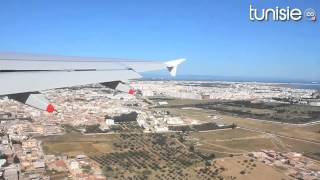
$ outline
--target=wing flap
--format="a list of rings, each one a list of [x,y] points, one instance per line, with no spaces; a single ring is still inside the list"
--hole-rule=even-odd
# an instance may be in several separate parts
[[[139,74],[131,70],[114,70],[110,71],[54,71],[49,71],[27,72],[12,72],[0,73],[0,95],[17,94],[15,93],[31,92],[44,90],[58,88],[82,85],[112,81],[126,81],[129,79],[138,79],[142,77]]]

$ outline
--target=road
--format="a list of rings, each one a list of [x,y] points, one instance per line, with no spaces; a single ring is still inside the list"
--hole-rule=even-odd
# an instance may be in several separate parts
[[[263,120],[251,118],[244,118],[247,119],[255,121],[264,122],[275,124],[287,125],[298,126],[302,126],[302,127],[306,126],[310,126],[318,124],[320,124],[320,121],[315,121],[307,123],[300,124],[288,123],[275,121],[267,120]]]

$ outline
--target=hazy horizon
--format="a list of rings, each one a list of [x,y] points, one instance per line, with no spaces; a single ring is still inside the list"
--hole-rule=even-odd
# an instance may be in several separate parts
[[[319,84],[320,82],[320,78],[319,80],[315,79],[289,78],[263,77],[259,76],[255,77],[249,76],[238,76],[218,75],[211,75],[191,74],[182,74],[178,72],[176,77],[172,77],[166,72],[158,72],[160,73],[154,72],[145,72],[147,73],[142,73],[143,75],[143,79],[147,79],[154,78],[159,79],[164,78],[162,79],[185,80],[216,80],[220,81],[218,80],[224,81],[222,80],[229,81],[251,81],[268,82],[289,83],[314,83]]]

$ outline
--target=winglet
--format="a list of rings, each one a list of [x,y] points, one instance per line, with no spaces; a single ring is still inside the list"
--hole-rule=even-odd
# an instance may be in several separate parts
[[[174,60],[166,62],[165,63],[165,64],[167,68],[170,73],[170,75],[174,77],[175,76],[176,76],[177,69],[178,65],[185,61],[187,59],[182,58],[180,59]]]

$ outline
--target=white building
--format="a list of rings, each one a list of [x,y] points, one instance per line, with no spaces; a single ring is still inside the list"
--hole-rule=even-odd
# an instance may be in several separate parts
[[[179,117],[168,117],[166,120],[167,124],[170,125],[181,125],[185,124],[183,120]]]
[[[166,101],[161,101],[157,103],[160,105],[168,105],[168,102]]]
[[[6,159],[0,159],[0,166],[1,168],[4,164],[5,166],[6,160]]]
[[[168,127],[157,127],[156,125],[155,130],[155,132],[159,133],[164,132],[165,132],[169,131]]]
[[[70,164],[70,166],[69,166],[71,170],[79,170],[80,167],[78,162],[76,161],[71,161]]]
[[[115,124],[113,119],[106,119],[106,123],[109,127],[110,126]]]
[[[320,106],[320,101],[318,102],[310,102],[309,105],[314,106]]]

